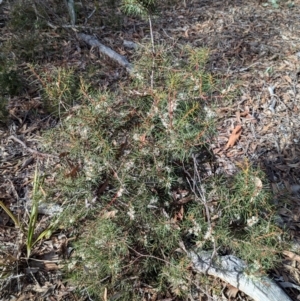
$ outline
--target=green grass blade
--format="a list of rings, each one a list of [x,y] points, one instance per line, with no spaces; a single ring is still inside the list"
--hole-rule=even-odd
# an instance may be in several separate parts
[[[38,206],[37,193],[39,185],[39,179],[37,171],[37,166],[36,168],[34,178],[33,187],[32,202],[32,206],[31,210],[29,223],[28,227],[27,242],[27,257],[29,257],[31,253],[31,251],[33,244],[33,240],[34,232],[36,224],[38,213]]]

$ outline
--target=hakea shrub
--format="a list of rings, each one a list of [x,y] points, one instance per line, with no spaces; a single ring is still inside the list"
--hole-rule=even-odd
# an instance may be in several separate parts
[[[257,191],[257,179],[263,176],[250,168],[243,171],[234,179],[210,176],[204,181],[201,173],[194,173],[200,164],[212,159],[207,148],[214,134],[214,121],[212,115],[208,116],[207,102],[216,90],[216,84],[211,75],[204,71],[209,52],[202,49],[193,49],[189,47],[168,49],[163,46],[157,46],[154,55],[152,50],[142,49],[137,55],[135,76],[131,80],[131,85],[121,83],[118,91],[96,90],[87,85],[84,80],[80,81],[78,104],[66,113],[59,127],[45,135],[45,147],[60,150],[61,165],[53,173],[54,186],[48,188],[49,196],[63,204],[64,212],[60,220],[66,229],[72,229],[78,238],[75,242],[75,255],[67,266],[69,275],[95,296],[113,296],[123,300],[140,300],[144,294],[166,294],[170,292],[184,298],[189,295],[193,281],[188,259],[179,247],[183,242],[186,246],[209,249],[228,250],[253,262],[259,267],[271,266],[278,253],[280,232],[273,223],[273,211],[268,192],[262,187]],[[209,206],[210,218],[208,222],[205,206]],[[253,218],[253,224],[246,223]],[[264,243],[270,247],[264,249]]]

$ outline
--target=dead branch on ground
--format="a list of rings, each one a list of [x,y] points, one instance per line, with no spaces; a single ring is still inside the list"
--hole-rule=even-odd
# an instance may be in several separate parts
[[[119,54],[110,48],[101,43],[94,37],[83,33],[78,33],[78,38],[86,43],[92,47],[97,47],[101,53],[105,54],[107,56],[117,63],[125,68],[126,68],[127,72],[132,73],[133,71],[133,67],[131,63],[129,63],[129,62],[125,56]]]

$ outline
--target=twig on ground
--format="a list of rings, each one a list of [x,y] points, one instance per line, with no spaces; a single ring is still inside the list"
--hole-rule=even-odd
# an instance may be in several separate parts
[[[58,158],[58,156],[44,153],[42,153],[31,148],[27,147],[25,143],[19,139],[11,135],[11,136],[8,137],[8,140],[13,140],[18,143],[22,145],[26,150],[35,155],[42,157],[47,157]]]
[[[76,16],[74,4],[74,0],[66,0],[64,1],[66,6],[69,13],[71,24],[73,26],[75,25],[76,21]]]
[[[86,19],[85,17],[85,25],[87,22],[93,15],[96,11],[96,8],[94,8],[94,9],[87,17]]]
[[[188,171],[183,167],[185,172],[189,177],[190,179],[186,178],[192,191],[195,196],[195,201],[200,200],[203,205],[205,209],[205,212],[208,225],[208,231],[209,235],[208,240],[211,236],[211,240],[213,244],[213,250],[211,258],[211,263],[216,253],[217,255],[217,250],[214,238],[212,236],[212,230],[213,232],[210,213],[205,194],[205,191],[203,186],[201,182],[201,178],[199,173],[198,170],[197,161],[195,156],[194,154],[192,155],[194,166],[193,170],[194,172],[194,176],[192,177]],[[207,270],[210,267],[208,266]],[[192,181],[192,183],[189,182]]]
[[[169,265],[173,265],[172,263],[168,261],[158,257],[151,255],[142,254],[137,251],[128,245],[126,246],[140,257],[152,258],[157,260],[168,264]]]

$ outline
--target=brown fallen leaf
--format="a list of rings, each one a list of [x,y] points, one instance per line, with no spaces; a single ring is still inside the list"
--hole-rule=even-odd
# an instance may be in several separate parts
[[[239,138],[242,132],[242,127],[241,125],[237,125],[232,132],[230,136],[227,144],[225,148],[225,150],[226,150],[231,147],[234,146],[234,145]]]
[[[113,211],[109,211],[105,212],[102,216],[104,216],[102,217],[106,219],[115,218],[116,215],[118,211],[116,210],[111,210]]]
[[[72,167],[71,171],[65,174],[65,178],[66,177],[76,178],[79,172],[79,165],[76,165]]]
[[[241,113],[242,112],[238,111],[236,113],[236,121],[240,123],[241,123],[241,119],[240,116],[241,118]]]
[[[240,116],[243,117],[247,117],[249,114],[249,110],[245,110],[247,111],[240,112]]]
[[[294,260],[298,262],[300,262],[300,256],[290,251],[283,251],[282,253],[289,258],[289,259]]]
[[[236,298],[237,295],[239,291],[239,289],[229,284],[225,285],[227,286],[227,292],[228,296],[231,300],[231,298]]]

